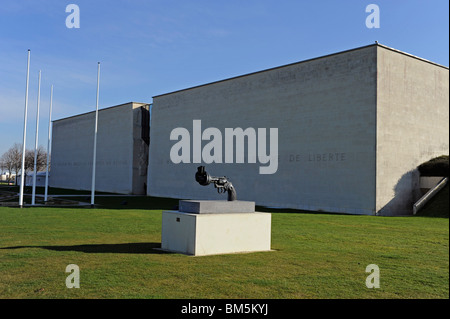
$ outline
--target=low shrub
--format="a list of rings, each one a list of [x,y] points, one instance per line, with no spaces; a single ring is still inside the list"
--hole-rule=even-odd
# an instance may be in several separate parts
[[[419,170],[421,176],[443,176],[448,177],[449,175],[449,156],[447,155],[444,155],[437,157],[430,160],[418,166],[418,170]]]

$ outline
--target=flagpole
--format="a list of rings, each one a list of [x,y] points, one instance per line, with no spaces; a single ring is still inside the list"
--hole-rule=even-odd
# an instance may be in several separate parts
[[[98,62],[97,86],[96,108],[95,119],[94,139],[93,160],[92,178],[91,195],[91,207],[94,207],[95,190],[95,186],[96,164],[96,154],[97,142],[98,120],[98,109],[99,93],[99,89],[100,67],[100,62]]]
[[[41,75],[41,70],[39,70],[38,83],[38,93],[37,104],[36,125],[35,142],[34,163],[33,171],[34,171],[33,177],[32,196],[32,205],[35,205],[36,185],[37,165],[37,159],[38,139],[39,121],[39,117],[40,97]]]
[[[49,115],[48,134],[47,155],[46,170],[45,189],[44,202],[47,202],[48,196],[49,173],[49,159],[50,155],[51,137],[51,123],[52,109],[53,89],[53,85],[51,85],[50,105],[49,111]]]
[[[27,112],[28,104],[28,97],[29,79],[30,57],[30,49],[28,49],[27,67],[26,88],[25,100],[24,121],[23,139],[22,148],[22,153],[21,174],[20,194],[19,197],[19,207],[22,208],[23,206],[23,201],[24,183],[25,159],[26,137]]]

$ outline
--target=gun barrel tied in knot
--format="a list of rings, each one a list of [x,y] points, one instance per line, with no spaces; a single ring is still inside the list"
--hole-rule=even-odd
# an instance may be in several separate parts
[[[205,170],[205,166],[199,166],[195,175],[195,178],[198,183],[203,186],[206,186],[212,183],[214,183],[215,188],[217,189],[218,193],[223,193],[228,192],[228,201],[232,201],[236,200],[236,193],[235,189],[230,181],[225,177],[215,177],[208,174]]]

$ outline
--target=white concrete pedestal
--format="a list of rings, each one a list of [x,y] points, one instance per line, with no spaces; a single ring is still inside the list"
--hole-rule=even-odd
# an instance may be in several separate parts
[[[271,248],[271,214],[254,212],[252,213],[206,213],[200,214],[175,211],[164,211],[162,217],[162,242],[161,249],[163,250],[197,256],[244,252],[269,251]]]

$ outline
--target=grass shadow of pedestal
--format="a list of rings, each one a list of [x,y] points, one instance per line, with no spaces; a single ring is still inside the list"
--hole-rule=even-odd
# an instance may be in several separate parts
[[[8,247],[0,248],[2,250],[10,249],[33,248],[38,248],[50,250],[55,251],[73,251],[87,253],[106,253],[129,254],[164,254],[169,253],[158,249],[161,248],[161,243],[123,243],[119,244],[96,244],[76,245],[60,246],[56,245],[52,246],[22,246]]]

